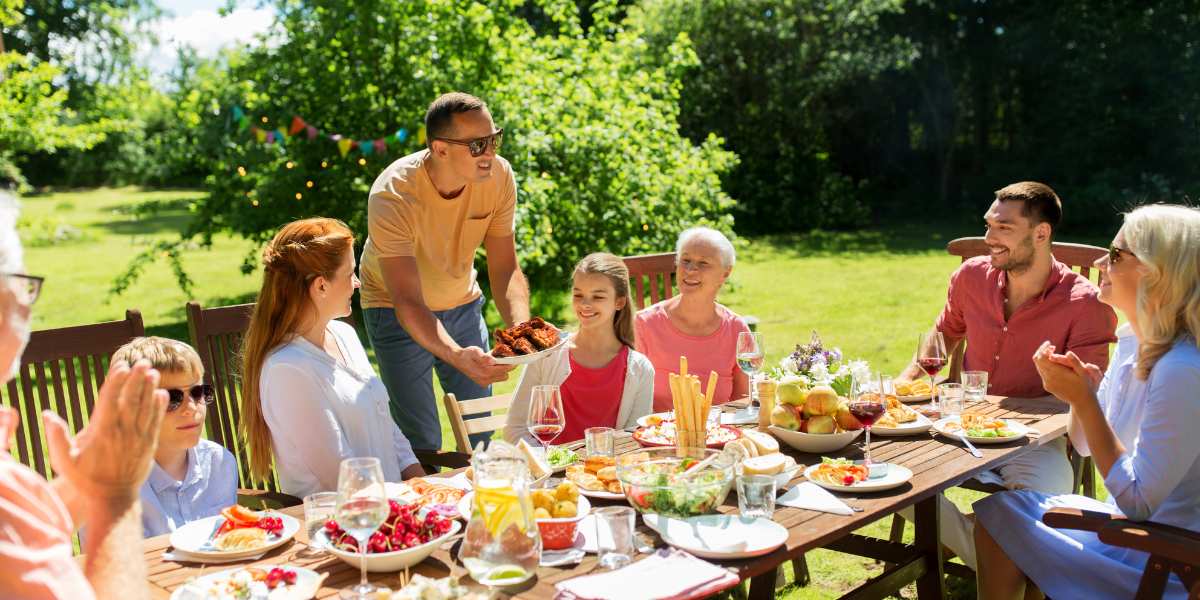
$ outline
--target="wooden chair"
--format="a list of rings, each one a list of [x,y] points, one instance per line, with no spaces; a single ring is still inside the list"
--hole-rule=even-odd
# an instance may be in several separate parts
[[[1056,259],[1091,280],[1094,262],[1107,253],[1106,249],[1088,245],[1060,242],[1052,242],[1052,254]],[[1074,474],[1073,491],[1082,489],[1084,495],[1095,498],[1095,465],[1090,457],[1081,457],[1071,449],[1069,455]],[[948,254],[960,257],[962,262],[974,257],[988,254],[989,250],[983,237],[965,237],[953,240],[946,245]],[[965,341],[956,347],[950,358],[947,381],[958,382],[961,378],[966,346]],[[1001,485],[985,484],[972,478],[960,486],[964,488],[987,493],[993,493],[1005,490]],[[894,515],[889,540],[899,542],[903,532],[904,520],[898,515]],[[958,569],[961,565],[953,564],[946,570],[952,574],[974,577],[973,573]]]
[[[649,304],[655,304],[674,295],[675,283],[675,252],[624,257],[623,260],[629,271],[631,284],[630,293],[639,311]],[[649,292],[649,303],[645,300]]]
[[[138,310],[127,310],[124,320],[32,332],[20,364],[17,376],[8,383],[2,402],[18,411],[22,416],[14,445],[17,459],[46,478],[50,477],[48,453],[40,414],[42,410],[51,410],[67,421],[73,433],[78,433],[87,423],[101,385],[108,369],[110,357],[118,347],[145,333],[142,318]]]
[[[1200,598],[1200,533],[1171,526],[1149,522],[1138,522],[1107,513],[1077,509],[1055,508],[1044,513],[1042,520],[1046,525],[1059,529],[1085,530],[1095,532],[1100,540],[1112,546],[1139,550],[1150,555],[1146,563],[1136,596],[1136,600],[1156,600],[1162,597],[1169,576],[1172,572],[1179,577],[1188,593],[1188,598]]]
[[[513,400],[513,394],[504,394],[470,400],[458,401],[453,393],[446,393],[443,398],[444,407],[455,438],[457,458],[462,460],[462,466],[467,466],[473,450],[469,440],[469,435],[481,433],[491,433],[504,428],[507,418],[507,414],[491,414],[484,417],[469,419],[465,417],[509,408]]]

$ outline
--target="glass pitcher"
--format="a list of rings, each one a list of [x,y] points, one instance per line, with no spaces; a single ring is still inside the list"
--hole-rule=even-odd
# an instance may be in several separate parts
[[[474,496],[471,513],[464,539],[460,547],[459,558],[473,579],[489,587],[507,586],[521,583],[532,577],[539,563],[542,549],[542,541],[533,516],[528,467],[524,459],[495,452],[476,452],[472,459],[474,474]]]

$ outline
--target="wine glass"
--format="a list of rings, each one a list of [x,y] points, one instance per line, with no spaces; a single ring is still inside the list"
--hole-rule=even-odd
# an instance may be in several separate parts
[[[871,428],[875,421],[884,414],[886,409],[883,376],[877,379],[869,377],[864,381],[854,381],[852,393],[854,399],[849,405],[849,411],[863,426],[866,431],[864,449],[864,464],[868,465],[872,463],[870,447],[870,436]]]
[[[750,406],[752,411],[759,406],[759,401],[755,379],[762,366],[764,358],[764,347],[759,333],[747,331],[738,332],[736,358],[739,368],[749,377],[750,397]]]
[[[341,462],[338,481],[337,522],[345,531],[357,541],[360,555],[360,581],[358,585],[341,592],[341,598],[365,600],[378,591],[376,587],[368,582],[365,565],[365,555],[367,551],[367,543],[371,536],[385,521],[389,513],[389,508],[380,461],[377,457],[347,458]]]
[[[530,407],[527,419],[527,430],[542,444],[544,454],[548,457],[549,444],[559,436],[565,427],[566,422],[559,385],[539,385],[533,387],[531,394]]]
[[[916,357],[918,366],[929,376],[931,392],[931,405],[935,408],[939,407],[934,376],[947,364],[947,353],[943,333],[936,331],[920,334]]]

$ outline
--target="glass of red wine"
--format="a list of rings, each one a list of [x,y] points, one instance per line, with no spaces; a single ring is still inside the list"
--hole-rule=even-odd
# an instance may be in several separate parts
[[[930,380],[931,396],[931,404],[934,408],[938,408],[938,398],[936,392],[935,375],[947,364],[947,353],[943,333],[936,331],[920,334],[916,358],[918,366],[927,374]]]
[[[872,425],[883,415],[886,410],[885,398],[883,392],[884,387],[882,377],[877,382],[873,377],[861,382],[855,381],[853,393],[854,400],[849,404],[850,413],[861,423],[866,431],[866,438],[864,448],[864,464],[870,465],[872,461],[870,451],[870,434]]]
[[[565,415],[559,385],[539,385],[532,388],[530,402],[530,407],[527,419],[527,429],[542,445],[547,456],[551,442],[559,436],[565,427]]]

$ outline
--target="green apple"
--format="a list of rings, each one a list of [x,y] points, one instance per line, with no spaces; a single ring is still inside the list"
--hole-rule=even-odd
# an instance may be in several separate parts
[[[782,378],[778,383],[776,387],[776,395],[777,403],[800,407],[804,405],[808,391],[807,387],[799,376],[791,375]]]

